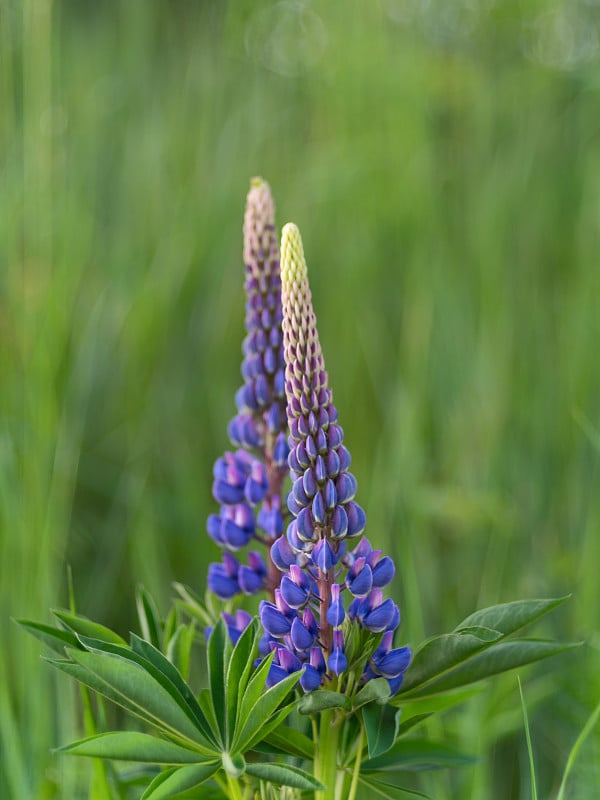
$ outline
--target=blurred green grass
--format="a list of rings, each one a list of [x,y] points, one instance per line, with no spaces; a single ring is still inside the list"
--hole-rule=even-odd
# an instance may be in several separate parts
[[[167,606],[173,579],[203,590],[207,563],[217,555],[203,528],[209,510],[212,461],[223,450],[237,386],[243,323],[241,220],[249,177],[260,173],[272,183],[280,224],[293,219],[302,229],[325,356],[369,520],[369,537],[397,558],[405,640],[411,642],[454,625],[475,607],[518,597],[575,593],[572,602],[543,632],[590,643],[582,652],[529,672],[525,686],[541,797],[556,792],[569,748],[600,695],[600,470],[600,250],[599,5],[517,0],[268,2],[5,0],[0,6],[0,147],[1,523],[0,796],[14,798],[84,797],[89,768],[48,752],[79,729],[77,706],[68,679],[55,679],[9,616],[48,619],[48,607],[66,603],[66,564],[72,564],[79,610],[124,632],[133,625],[134,586],[141,581]],[[516,678],[498,680],[437,731],[482,758],[476,768],[423,782],[437,797],[524,798],[530,795],[527,755]],[[597,732],[582,751],[571,782],[571,798],[600,797],[600,739]]]

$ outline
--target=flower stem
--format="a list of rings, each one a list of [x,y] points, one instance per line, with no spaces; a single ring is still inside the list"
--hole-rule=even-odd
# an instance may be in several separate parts
[[[243,800],[239,782],[237,779],[228,774],[227,775],[227,784],[229,796],[230,800]]]
[[[361,765],[364,740],[364,726],[361,719],[360,724],[360,732],[354,766],[352,781],[347,800],[355,800],[356,793],[357,791]]]

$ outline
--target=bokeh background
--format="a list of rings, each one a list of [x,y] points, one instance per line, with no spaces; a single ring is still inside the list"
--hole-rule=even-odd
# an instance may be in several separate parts
[[[134,587],[142,582],[167,610],[175,579],[203,592],[207,565],[218,554],[205,533],[213,461],[227,445],[225,425],[233,413],[243,331],[241,224],[249,177],[260,173],[272,184],[280,224],[293,219],[303,232],[323,348],[369,522],[369,538],[395,557],[400,568],[394,591],[403,608],[403,640],[412,644],[455,625],[476,607],[521,597],[573,595],[572,600],[534,633],[588,642],[578,651],[522,672],[541,798],[555,795],[570,748],[600,697],[600,3],[596,0],[354,0],[262,2],[234,0],[3,0],[0,4],[0,538],[0,796],[20,800],[85,797],[90,764],[48,752],[81,732],[75,687],[39,660],[40,646],[11,623],[10,616],[50,621],[49,608],[67,604],[67,564],[72,566],[78,610],[123,632],[134,626]],[[505,800],[532,796],[517,678],[511,673],[486,686],[460,713],[447,715],[429,731],[479,758],[475,767],[421,778],[416,784],[439,799]],[[600,739],[597,731],[581,749],[569,785],[569,798],[600,798]]]

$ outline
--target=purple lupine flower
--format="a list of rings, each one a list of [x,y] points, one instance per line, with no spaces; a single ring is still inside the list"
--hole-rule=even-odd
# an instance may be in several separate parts
[[[408,648],[392,649],[393,632],[400,622],[399,609],[391,599],[384,600],[381,589],[392,580],[395,569],[392,560],[373,549],[363,537],[352,551],[348,546],[365,531],[366,515],[355,500],[357,481],[349,470],[351,462],[332,397],[318,336],[300,235],[295,225],[286,225],[282,237],[282,292],[286,409],[290,432],[288,461],[292,485],[286,504],[292,516],[285,535],[276,541],[271,548],[271,561],[283,574],[275,603],[261,602],[260,615],[270,649],[276,649],[270,680],[279,681],[292,670],[303,670],[299,685],[310,692],[327,681],[338,679],[350,668],[346,651],[346,636],[354,625],[365,642],[375,642],[365,656],[352,656],[361,665],[360,684],[379,675],[387,678],[391,691],[397,691],[411,656]],[[352,598],[346,612],[342,595],[346,590]],[[378,648],[375,634],[384,633]]]
[[[210,537],[226,551],[239,551],[255,540],[269,545],[280,538],[284,531],[282,489],[287,473],[288,450],[283,347],[279,246],[274,221],[274,205],[268,184],[260,178],[254,178],[248,195],[244,220],[244,248],[247,333],[243,345],[243,360],[241,371],[244,382],[236,394],[237,414],[228,426],[229,437],[238,449],[225,454],[215,462],[213,494],[220,506],[219,513],[210,515],[206,525]],[[232,573],[231,562],[209,566],[209,589],[222,599],[229,599],[240,593],[255,594],[265,589],[271,593],[280,583],[280,572],[270,560],[267,567],[258,553],[250,553],[247,565],[241,565]]]

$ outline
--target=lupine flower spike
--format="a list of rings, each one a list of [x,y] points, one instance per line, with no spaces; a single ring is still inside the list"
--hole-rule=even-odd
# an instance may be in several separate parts
[[[357,481],[349,470],[351,459],[334,405],[317,330],[302,243],[297,227],[288,223],[282,232],[281,263],[286,409],[290,433],[288,462],[292,484],[287,503],[292,518],[285,535],[271,549],[272,560],[284,573],[273,602],[262,601],[259,616],[269,638],[267,644],[275,653],[270,678],[273,684],[295,670],[304,670],[299,683],[308,692],[352,669],[359,669],[354,678],[361,684],[379,675],[387,679],[392,692],[397,691],[410,659],[410,648],[392,648],[393,633],[400,620],[399,609],[391,599],[384,600],[382,590],[392,579],[395,571],[393,562],[363,538],[351,549],[366,527],[366,514],[355,500]],[[344,594],[352,599],[345,607]]]
[[[241,564],[233,554],[254,542],[269,546],[283,533],[282,488],[286,475],[287,454],[283,348],[281,324],[279,249],[274,220],[274,205],[268,184],[260,178],[253,178],[247,200],[244,222],[244,248],[247,334],[243,344],[243,361],[241,370],[244,382],[236,394],[237,413],[228,427],[230,439],[237,448],[236,452],[227,452],[215,462],[213,494],[220,506],[219,514],[211,514],[207,522],[208,533],[224,551],[222,563],[209,565],[208,588],[222,600],[229,599],[240,593],[254,594],[265,589],[271,592],[279,585],[280,573],[271,562],[269,567],[259,552],[250,550],[246,564]]]

